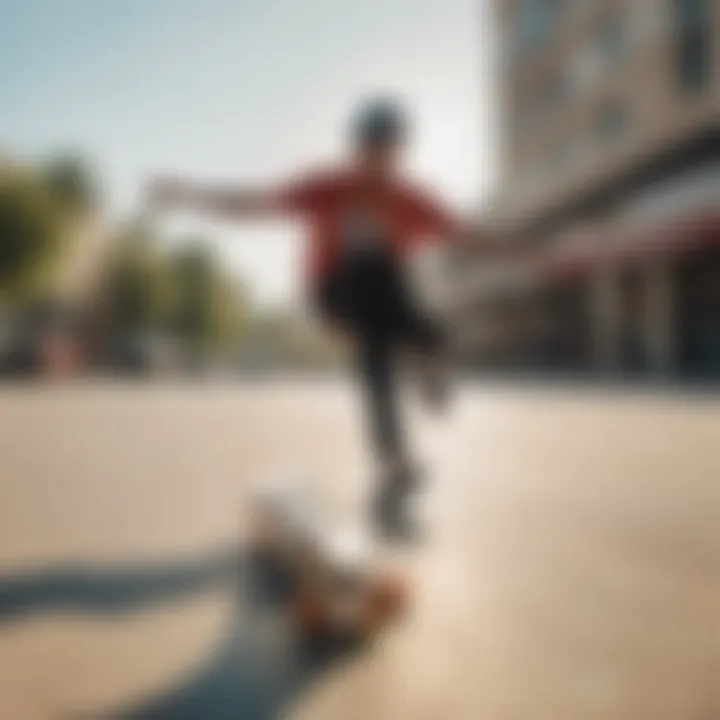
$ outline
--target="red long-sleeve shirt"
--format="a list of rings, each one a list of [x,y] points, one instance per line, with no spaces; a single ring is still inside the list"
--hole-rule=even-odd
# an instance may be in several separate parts
[[[311,283],[316,283],[332,271],[340,255],[349,217],[358,214],[371,217],[377,240],[387,243],[389,250],[402,262],[415,247],[428,240],[448,240],[455,234],[455,220],[443,203],[429,193],[399,178],[388,178],[372,181],[352,170],[341,169],[314,172],[289,183],[275,194],[275,199],[278,212],[288,213],[298,217],[309,225],[309,233],[306,252],[306,269]]]

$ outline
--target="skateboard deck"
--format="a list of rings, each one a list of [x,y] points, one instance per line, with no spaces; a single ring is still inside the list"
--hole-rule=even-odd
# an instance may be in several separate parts
[[[339,632],[368,639],[402,616],[408,609],[410,597],[410,583],[401,563],[385,548],[381,548],[363,529],[333,524],[321,498],[306,485],[265,487],[256,495],[250,537],[250,545],[254,554],[282,571],[291,585],[289,610],[293,624],[301,634],[316,635]]]

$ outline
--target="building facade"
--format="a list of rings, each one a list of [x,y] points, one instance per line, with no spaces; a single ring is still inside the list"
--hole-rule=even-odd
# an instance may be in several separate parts
[[[497,82],[501,120],[501,170],[498,190],[487,210],[487,221],[512,251],[502,265],[488,260],[471,282],[474,289],[466,316],[467,349],[479,362],[629,373],[720,375],[720,0],[495,0],[495,15],[500,51]]]

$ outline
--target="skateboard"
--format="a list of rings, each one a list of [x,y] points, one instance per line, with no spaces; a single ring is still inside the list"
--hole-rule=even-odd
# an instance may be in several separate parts
[[[409,607],[410,587],[407,576],[397,561],[393,562],[388,553],[385,557],[369,536],[347,527],[333,527],[317,496],[306,487],[279,486],[261,491],[255,496],[250,536],[251,553],[283,571],[289,580],[290,590],[288,607],[292,624],[302,635],[315,636],[338,633],[368,640],[404,614]]]

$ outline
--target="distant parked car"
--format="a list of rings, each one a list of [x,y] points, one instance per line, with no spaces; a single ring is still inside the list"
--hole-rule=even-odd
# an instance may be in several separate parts
[[[66,374],[75,372],[80,368],[82,355],[76,327],[71,314],[50,306],[39,306],[3,316],[0,326],[0,376],[31,376],[41,374]]]
[[[5,339],[0,348],[0,376],[29,376],[37,374],[41,367],[41,361],[40,348],[36,338],[30,337],[13,336]]]
[[[0,349],[0,375],[8,377],[29,377],[42,374],[63,375],[75,373],[81,366],[81,353],[79,347],[71,335],[60,332],[31,332],[27,331],[5,339]]]
[[[116,372],[139,375],[168,372],[177,367],[179,363],[177,349],[171,341],[163,337],[144,333],[136,333],[122,338],[117,341],[111,354],[111,366]]]

